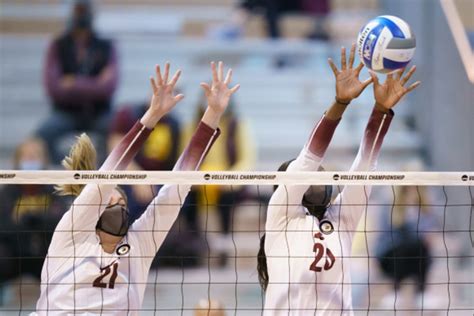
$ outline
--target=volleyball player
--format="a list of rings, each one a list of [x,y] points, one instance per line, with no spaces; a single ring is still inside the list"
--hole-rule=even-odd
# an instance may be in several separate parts
[[[100,185],[89,184],[82,188],[74,185],[58,186],[60,193],[77,195],[72,205],[62,218],[55,231],[42,271],[41,295],[37,303],[37,314],[42,315],[79,313],[84,314],[129,315],[137,315],[143,300],[150,265],[156,253],[177,216],[191,185],[165,185],[140,218],[128,227],[127,197],[116,186],[109,184]],[[173,91],[180,74],[180,70],[168,81],[169,65],[167,63],[163,77],[157,65],[157,79],[151,79],[153,95],[149,109],[112,151],[100,169],[101,171],[125,169],[160,118],[168,112],[184,97],[180,94],[175,96]],[[219,135],[218,123],[228,104],[231,95],[238,90],[239,85],[229,89],[232,73],[231,69],[223,79],[223,65],[221,61],[217,70],[215,63],[211,64],[213,79],[212,84],[202,83],[208,102],[208,107],[190,142],[175,165],[174,170],[196,170]],[[91,169],[96,152],[87,137],[82,135],[63,162],[66,168],[77,170]]]
[[[269,203],[266,224],[266,233],[261,240],[258,261],[258,269],[260,282],[265,292],[264,315],[352,315],[350,260],[352,241],[355,230],[368,201],[371,188],[367,186],[346,186],[331,204],[332,186],[313,186],[301,185],[285,186],[279,185]],[[403,87],[415,71],[414,66],[404,78],[403,71],[388,75],[385,83],[381,84],[375,74],[371,74],[371,78],[363,82],[358,79],[362,64],[353,69],[355,48],[353,44],[348,63],[345,48],[341,50],[341,70],[337,69],[332,60],[328,60],[336,79],[336,94],[335,101],[315,127],[308,141],[296,159],[283,164],[279,170],[300,171],[316,171],[320,168],[324,155],[342,115],[349,104],[356,97],[373,81],[374,87],[375,105],[371,114],[356,158],[350,171],[374,171],[381,146],[394,114],[392,109],[405,94],[417,87],[421,83],[417,82],[407,88]]]

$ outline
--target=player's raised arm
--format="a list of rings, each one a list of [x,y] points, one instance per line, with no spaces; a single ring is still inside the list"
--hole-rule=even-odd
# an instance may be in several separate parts
[[[150,78],[153,91],[153,95],[150,106],[143,116],[120,141],[114,148],[100,168],[100,171],[117,170],[125,169],[140,149],[156,123],[182,99],[183,95],[174,95],[173,90],[180,76],[181,71],[177,71],[173,78],[168,82],[169,66],[168,62],[165,67],[165,73],[162,77],[160,66],[156,67],[156,79]],[[85,230],[94,231],[98,220],[108,203],[115,186],[110,184],[102,185],[89,184],[84,187],[75,185],[58,186],[60,193],[78,195],[70,209],[63,217],[56,230],[76,231]],[[78,138],[78,143],[74,145],[69,156],[65,158],[63,163],[67,170],[91,170],[95,168],[95,162],[85,163],[87,161],[95,161],[95,150],[89,139],[84,135]]]
[[[375,104],[367,124],[359,149],[357,156],[352,165],[350,171],[375,171],[378,157],[385,136],[388,130],[394,115],[393,109],[403,97],[405,95],[420,85],[419,80],[406,88],[406,84],[417,68],[413,66],[405,76],[403,76],[404,69],[398,71],[394,74],[388,74],[385,82],[382,85],[375,73],[371,72],[371,75],[374,82],[374,90]],[[343,218],[347,224],[356,227],[360,217],[365,208],[371,190],[371,186],[346,186],[341,194],[336,198],[334,205],[334,209],[341,209]],[[342,204],[342,208],[338,205]]]
[[[353,99],[357,98],[372,81],[373,79],[369,78],[364,81],[360,81],[359,76],[363,66],[362,62],[355,68],[353,68],[355,56],[355,44],[352,44],[348,62],[346,55],[346,50],[343,46],[341,49],[341,69],[339,70],[331,58],[327,60],[334,74],[336,82],[335,89],[336,87],[335,99],[334,101],[314,128],[310,138],[305,148],[312,154],[322,159],[329,145],[335,130],[347,107]]]
[[[220,61],[218,66],[213,62],[211,63],[212,75],[212,84],[202,83],[201,84],[207,98],[208,106],[189,143],[182,153],[174,167],[173,171],[187,171],[198,170],[203,160],[220,133],[218,126],[219,122],[229,103],[230,97],[239,89],[240,85],[236,85],[230,89],[229,85],[232,77],[232,71],[230,68],[224,79],[223,72],[224,65]],[[163,186],[157,196],[148,207],[142,216],[132,225],[131,232],[136,232],[139,239],[141,239],[146,253],[153,255],[157,251],[175,220],[188,193],[191,187],[188,183],[180,185],[167,185]]]
[[[352,100],[358,97],[367,86],[372,82],[372,77],[362,82],[358,79],[363,66],[362,62],[355,68],[353,67],[355,56],[355,44],[353,44],[350,51],[349,59],[347,62],[346,50],[343,46],[341,49],[341,68],[339,69],[334,63],[332,59],[327,60],[334,74],[336,82],[336,88],[335,99],[323,116],[315,126],[308,141],[296,159],[290,163],[287,167],[280,168],[280,170],[297,171],[317,171],[323,159],[325,153],[344,112]],[[267,227],[272,227],[278,223],[284,222],[284,218],[301,215],[298,209],[294,207],[286,207],[289,205],[300,205],[304,194],[308,190],[309,186],[305,185],[299,185],[295,186],[279,186],[273,195],[270,204],[282,206],[269,208],[267,216]]]
[[[212,82],[210,86],[208,83],[200,83],[203,89],[207,100],[208,106],[190,142],[183,152],[175,165],[173,170],[177,171],[198,170],[202,161],[219,133],[218,126],[221,118],[228,106],[230,98],[241,86],[238,84],[231,88],[228,87],[232,79],[232,69],[229,69],[224,79],[224,67],[223,63],[219,61],[218,66],[213,62],[211,63],[212,77]],[[201,135],[210,134],[211,129],[216,136],[212,139],[206,139],[205,143],[199,140]],[[206,145],[206,147],[201,146]]]

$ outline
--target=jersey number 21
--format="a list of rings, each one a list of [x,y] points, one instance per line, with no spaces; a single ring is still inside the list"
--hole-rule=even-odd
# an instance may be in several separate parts
[[[118,266],[118,262],[115,262],[103,268],[101,268],[101,275],[95,279],[93,283],[93,287],[105,288],[109,287],[107,288],[113,289],[115,285],[115,281],[117,277],[118,273],[117,272]],[[112,271],[112,275],[110,277],[108,284],[103,282],[102,282],[104,278],[108,276]]]

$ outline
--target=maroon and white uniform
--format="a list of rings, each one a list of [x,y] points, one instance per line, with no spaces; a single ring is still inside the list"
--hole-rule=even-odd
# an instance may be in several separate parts
[[[143,299],[149,270],[153,259],[177,216],[191,185],[164,185],[143,214],[131,227],[116,250],[125,249],[123,245],[129,245],[131,250],[119,256],[115,250],[113,254],[104,253],[95,230],[96,225],[109,200],[115,185],[102,185],[88,184],[62,218],[55,231],[42,271],[41,294],[36,306],[38,315],[94,314],[109,315],[138,315]],[[219,130],[214,130],[201,121],[190,143],[176,164],[174,170],[196,170],[219,134]],[[110,155],[100,170],[124,169],[130,162],[151,131],[137,123]]]
[[[352,315],[350,260],[353,236],[360,218],[366,207],[370,193],[370,186],[346,186],[327,210],[323,220],[330,220],[335,230],[330,234],[320,233],[319,220],[314,216],[309,215],[302,203],[302,199],[309,186],[305,185],[284,186],[280,185],[274,193],[270,201],[267,214],[265,250],[267,258],[269,282],[266,292],[264,311],[264,315]],[[367,171],[375,169],[380,148],[394,113],[385,114],[374,109],[369,120],[358,154],[350,170],[355,171]],[[316,127],[308,143],[296,159],[288,167],[287,171],[316,171],[322,162],[323,157],[339,121],[333,121],[323,117]]]

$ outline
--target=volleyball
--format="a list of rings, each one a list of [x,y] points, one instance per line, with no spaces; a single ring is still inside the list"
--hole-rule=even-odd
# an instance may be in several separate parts
[[[363,63],[371,70],[381,73],[388,73],[404,67],[410,62],[414,55],[416,44],[415,35],[407,22],[395,16],[383,15],[370,20],[360,31],[357,40],[359,56]]]

